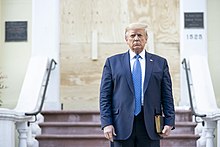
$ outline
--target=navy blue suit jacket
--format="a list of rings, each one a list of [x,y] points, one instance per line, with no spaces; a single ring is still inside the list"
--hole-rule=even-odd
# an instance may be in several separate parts
[[[129,52],[120,54],[107,58],[103,71],[101,82],[100,91],[100,109],[101,127],[103,128],[108,125],[113,125],[115,129],[117,136],[114,137],[115,140],[125,140],[131,135],[133,126],[134,114],[135,101],[134,94],[134,88],[133,84],[131,71],[130,66],[130,59]],[[144,117],[146,129],[150,138],[154,140],[160,139],[160,136],[156,132],[155,127],[154,116],[158,114],[165,114],[165,124],[171,126],[175,126],[175,115],[172,92],[172,85],[168,65],[166,59],[156,55],[146,52],[146,67],[144,83],[143,91],[144,93]]]

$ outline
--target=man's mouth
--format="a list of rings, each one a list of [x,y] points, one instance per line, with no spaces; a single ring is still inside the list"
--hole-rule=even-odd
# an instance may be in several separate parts
[[[139,45],[142,44],[138,41],[136,41],[135,40],[134,45]]]
[[[134,46],[140,46],[142,44],[138,43],[134,43]]]

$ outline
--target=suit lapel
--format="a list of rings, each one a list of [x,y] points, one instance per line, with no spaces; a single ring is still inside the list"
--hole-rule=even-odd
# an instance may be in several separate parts
[[[144,85],[144,90],[143,88],[144,92],[143,90],[144,94],[145,92],[146,91],[148,86],[149,80],[150,79],[153,67],[154,60],[152,59],[152,55],[146,52],[145,59],[146,57],[146,61],[145,68],[146,66],[145,70],[145,74]]]
[[[128,52],[126,53],[125,53],[122,59],[122,67],[123,67],[126,74],[126,76],[127,82],[129,86],[131,91],[132,91],[133,94],[134,92],[133,83],[130,67],[130,59],[129,52]]]

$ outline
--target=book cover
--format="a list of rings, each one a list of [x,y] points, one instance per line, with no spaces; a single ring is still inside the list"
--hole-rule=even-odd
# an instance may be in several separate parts
[[[156,115],[155,117],[155,121],[156,131],[158,134],[161,134],[164,126],[164,117],[160,115]]]

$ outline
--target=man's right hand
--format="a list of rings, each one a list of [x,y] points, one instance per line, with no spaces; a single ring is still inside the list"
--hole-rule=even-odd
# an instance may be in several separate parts
[[[105,127],[104,128],[104,136],[109,140],[112,142],[113,142],[113,135],[116,136],[115,130],[113,125],[109,125]]]

